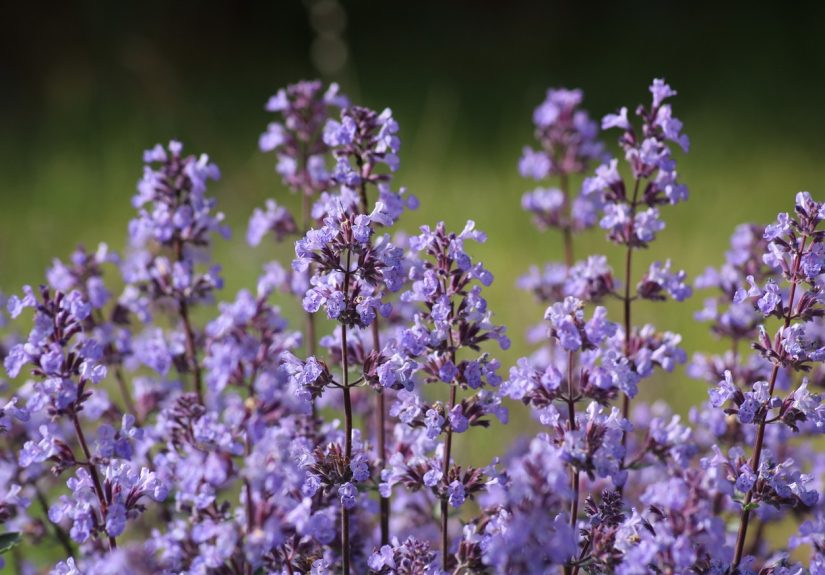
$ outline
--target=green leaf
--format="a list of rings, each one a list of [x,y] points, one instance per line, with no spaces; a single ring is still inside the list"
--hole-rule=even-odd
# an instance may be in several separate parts
[[[752,502],[742,507],[744,508],[743,509],[747,511],[751,511],[759,508],[759,503],[757,502]]]
[[[0,534],[0,554],[3,554],[10,550],[21,542],[21,537],[20,533],[16,532],[10,532],[6,533]]]

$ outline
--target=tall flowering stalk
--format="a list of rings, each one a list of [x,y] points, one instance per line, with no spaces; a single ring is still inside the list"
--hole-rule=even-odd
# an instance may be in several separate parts
[[[276,170],[288,188],[301,196],[301,233],[307,233],[317,218],[312,215],[312,201],[334,185],[329,168],[329,149],[323,138],[324,126],[335,110],[349,105],[348,99],[340,93],[337,84],[332,84],[325,91],[320,81],[302,81],[279,90],[266,104],[266,110],[280,115],[280,121],[271,122],[259,139],[259,148],[264,152],[275,152],[277,159]],[[267,234],[272,234],[279,241],[288,235],[296,233],[298,229],[292,216],[286,209],[273,200],[267,200],[265,210],[256,209],[250,219],[247,235],[249,245],[258,246]],[[317,337],[313,314],[307,312],[304,336],[307,353],[311,356],[316,354]],[[306,278],[299,275],[286,287],[300,296],[307,289]]]
[[[256,295],[242,289],[234,301],[220,305],[220,315],[206,326],[207,350],[204,364],[208,369],[207,381],[212,401],[218,403],[221,392],[234,388],[245,394],[243,414],[233,430],[235,436],[243,438],[244,455],[251,461],[242,467],[244,516],[241,530],[245,538],[244,557],[250,568],[261,567],[268,548],[284,546],[284,530],[280,520],[281,510],[291,507],[283,498],[273,506],[271,490],[266,484],[279,474],[287,475],[283,468],[265,478],[257,466],[272,457],[268,443],[282,445],[291,434],[267,429],[266,422],[273,417],[294,418],[306,413],[306,402],[299,398],[280,397],[288,388],[284,385],[285,375],[281,360],[300,343],[299,334],[289,331],[278,309],[267,304],[268,297],[277,286],[277,279],[264,274],[259,283]]]
[[[602,121],[602,129],[616,128],[623,131],[619,141],[632,178],[629,186],[618,172],[618,161],[613,159],[596,169],[596,175],[585,182],[584,189],[585,194],[595,193],[601,200],[603,215],[599,223],[602,228],[608,230],[610,241],[625,247],[624,278],[624,293],[617,295],[623,304],[624,356],[630,361],[638,344],[634,341],[632,319],[632,303],[636,298],[661,299],[666,292],[679,301],[690,295],[690,288],[684,284],[684,273],[673,274],[670,270],[670,263],[653,265],[639,283],[633,295],[633,252],[647,246],[665,226],[660,217],[658,206],[664,204],[675,204],[687,200],[688,190],[677,178],[676,163],[671,154],[669,142],[675,143],[685,151],[689,149],[689,139],[681,132],[682,122],[673,117],[671,105],[664,101],[677,94],[664,81],[656,79],[651,86],[652,101],[649,107],[640,106],[635,110],[641,121],[640,131],[635,130],[628,116],[628,110],[624,106],[618,113],[606,115]],[[629,417],[632,394],[625,393],[622,402],[622,411],[625,418]]]
[[[330,119],[324,129],[324,142],[330,146],[337,161],[333,179],[343,187],[358,190],[358,206],[360,214],[367,214],[370,209],[368,187],[375,187],[386,223],[394,223],[405,207],[416,208],[417,200],[413,197],[402,198],[403,190],[399,193],[392,192],[391,186],[392,173],[398,169],[400,141],[397,135],[399,128],[389,109],[379,113],[364,107],[352,106],[341,110],[340,121]],[[380,472],[385,467],[387,454],[386,430],[387,426],[384,387],[376,386],[375,408],[376,456]],[[389,543],[390,498],[380,496],[380,517],[381,545]],[[371,325],[372,348],[376,354],[382,349],[379,322],[377,318]],[[382,165],[390,172],[381,171]],[[346,348],[346,342],[342,340],[342,346]]]
[[[573,294],[588,300],[597,300],[612,288],[612,273],[605,263],[585,262],[575,265],[573,238],[575,232],[581,232],[596,224],[599,205],[591,195],[581,194],[571,198],[571,179],[586,173],[592,161],[603,159],[603,144],[598,139],[598,126],[580,106],[583,98],[581,90],[549,89],[544,102],[534,110],[535,137],[540,145],[539,152],[525,146],[519,165],[521,176],[541,181],[549,177],[558,177],[559,188],[538,188],[522,196],[522,208],[532,214],[535,225],[540,229],[555,228],[561,230],[564,252],[564,265],[546,263],[542,272],[534,265],[528,274],[519,279],[519,286],[533,293],[538,301],[548,305]],[[567,375],[568,427],[571,432],[576,430],[575,406],[574,357],[573,351],[552,349],[556,338],[550,338],[551,348],[545,351],[567,354]],[[570,520],[573,530],[578,513],[580,480],[579,470],[571,466],[570,487],[576,495],[571,499]],[[529,336],[532,341],[544,341],[546,328],[538,325]],[[580,279],[596,288],[587,287],[582,293]]]
[[[92,312],[92,307],[78,291],[63,293],[41,288],[39,300],[32,288],[26,287],[22,299],[12,295],[8,303],[11,317],[16,318],[26,307],[35,309],[34,327],[25,342],[11,348],[3,362],[9,377],[16,377],[24,366],[30,365],[32,375],[38,380],[34,393],[23,410],[16,408],[16,401],[4,409],[23,423],[34,419],[42,422],[32,440],[26,441],[19,454],[19,464],[23,470],[34,466],[34,477],[43,462],[50,460],[54,463],[53,473],[59,474],[72,469],[74,474],[66,483],[73,496],[61,495],[60,500],[48,509],[49,519],[55,523],[69,522],[71,539],[81,543],[107,541],[110,552],[117,549],[117,537],[124,532],[129,517],[134,518],[144,508],[140,502],[144,497],[162,501],[169,488],[148,469],[138,467],[132,461],[132,439],[141,435],[134,427],[134,416],[124,415],[120,432],[107,425],[99,427],[95,444],[90,443],[80,417],[93,393],[87,388],[98,385],[106,378],[107,370],[100,362],[103,354],[100,344],[83,331],[84,322]],[[67,422],[75,441],[68,439],[60,422]]]
[[[333,445],[316,459],[310,493],[322,486],[326,489],[336,487],[341,501],[341,551],[344,573],[349,574],[351,567],[350,531],[350,513],[357,503],[357,488],[353,482],[363,482],[371,477],[365,454],[353,455],[353,416],[351,391],[360,381],[350,381],[349,349],[347,339],[348,331],[354,327],[367,327],[375,321],[378,313],[388,314],[388,306],[381,301],[381,285],[391,289],[399,287],[397,261],[393,248],[386,239],[374,247],[370,240],[375,222],[389,223],[382,216],[383,205],[379,203],[372,215],[356,214],[340,211],[336,216],[328,215],[322,228],[310,230],[305,237],[296,243],[296,257],[292,267],[297,271],[304,271],[312,264],[315,270],[310,280],[311,287],[304,298],[303,308],[313,314],[323,307],[328,317],[340,323],[341,356],[342,370],[340,382],[333,380],[326,369],[312,357],[295,369],[294,373],[311,396],[318,396],[326,386],[340,388],[343,394],[344,424],[344,446]]]
[[[265,151],[275,150],[279,159],[277,169],[288,186],[302,195],[303,229],[308,230],[311,223],[343,208],[366,215],[372,210],[368,198],[368,187],[376,187],[378,201],[383,202],[386,221],[391,224],[405,207],[415,207],[415,197],[404,198],[390,189],[391,173],[398,168],[398,126],[388,109],[380,114],[366,108],[350,105],[334,85],[324,93],[319,82],[301,82],[278,92],[267,105],[268,110],[282,113],[284,121],[270,124],[260,140],[260,148]],[[273,232],[279,240],[296,229],[287,211],[270,200],[265,211],[257,209],[250,221],[248,237],[251,244],[258,244],[265,234]],[[376,451],[379,468],[383,468],[386,457],[386,416],[385,397],[382,386],[374,386],[377,392],[375,409]],[[381,497],[381,540],[385,545],[389,540],[390,501]],[[308,355],[316,355],[316,332],[313,313],[307,313],[306,342]],[[296,272],[290,290],[301,296],[309,288],[304,273]],[[372,348],[377,355],[381,350],[380,324],[376,321],[371,324]],[[333,110],[341,108],[339,121],[333,118]],[[389,172],[378,170],[380,164],[388,168]],[[328,167],[331,160],[335,168]]]
[[[122,305],[145,320],[150,316],[150,303],[171,303],[180,320],[184,339],[184,351],[180,369],[192,375],[192,389],[201,403],[205,400],[202,370],[198,356],[198,338],[190,316],[190,309],[194,304],[210,300],[213,291],[222,287],[219,266],[212,266],[203,272],[200,268],[214,232],[228,237],[228,229],[222,225],[223,213],[214,213],[215,200],[206,196],[206,185],[209,180],[216,180],[221,176],[217,167],[205,154],[199,157],[183,155],[181,143],[172,140],[166,149],[158,145],[144,154],[145,169],[132,202],[139,214],[129,225],[131,254],[124,266],[124,278],[129,285],[121,300]],[[166,366],[161,335],[156,331],[146,333],[144,361],[157,367],[159,361]]]
[[[449,514],[450,507],[459,507],[480,488],[483,476],[478,469],[468,468],[464,470],[453,461],[453,434],[465,432],[472,425],[488,426],[486,415],[492,414],[506,421],[506,411],[493,394],[485,388],[498,386],[500,379],[497,372],[500,363],[485,353],[465,359],[458,357],[465,352],[478,352],[483,342],[495,340],[503,350],[511,345],[503,327],[494,325],[479,285],[471,286],[474,281],[489,287],[494,276],[479,263],[474,264],[465,250],[465,241],[484,242],[487,236],[475,228],[474,222],[469,221],[461,233],[449,233],[441,222],[434,229],[424,226],[420,235],[410,239],[410,248],[414,255],[410,274],[413,279],[412,289],[402,296],[403,300],[422,302],[426,308],[414,317],[415,326],[402,332],[400,344],[408,356],[421,358],[423,375],[427,382],[444,382],[450,387],[448,403],[422,407],[414,395],[406,395],[394,411],[409,411],[405,417],[410,424],[424,426],[432,439],[444,434],[443,444],[438,447],[442,460],[421,476],[424,484],[436,494],[440,502],[442,570],[453,568],[450,557]],[[470,390],[474,393],[458,402],[458,388]],[[387,475],[392,485],[392,476],[404,476],[404,471],[397,469]]]
[[[812,363],[825,360],[825,348],[807,332],[810,324],[825,313],[819,302],[820,288],[816,280],[825,269],[823,253],[823,232],[817,229],[825,214],[822,204],[815,202],[808,193],[797,194],[794,216],[781,213],[776,222],[766,228],[763,237],[768,243],[764,260],[787,285],[787,296],[783,295],[780,285],[770,280],[761,287],[752,276],[748,276],[749,287],[738,290],[734,296],[735,304],[749,299],[765,317],[773,316],[781,320],[781,326],[771,338],[765,326],[760,326],[754,348],[773,365],[768,380],[756,382],[751,391],[743,393],[733,383],[730,372],[726,372],[726,378],[711,393],[711,401],[716,407],[731,402],[730,413],[736,413],[740,422],[756,425],[756,438],[748,466],[741,466],[737,487],[744,492],[740,522],[730,573],[737,573],[743,558],[750,519],[755,506],[762,501],[790,499],[787,503],[794,504],[798,498],[804,506],[809,506],[817,501],[816,493],[806,491],[803,478],[784,495],[779,489],[784,479],[775,469],[770,457],[763,459],[763,448],[767,425],[780,424],[796,429],[800,422],[810,422],[820,428],[823,414],[819,406],[819,398],[809,394],[806,380],[783,399],[775,396],[776,385],[780,371],[807,371]]]
[[[765,226],[744,224],[737,227],[731,238],[730,248],[725,255],[725,262],[719,269],[709,268],[696,279],[695,286],[703,290],[714,290],[716,296],[707,298],[703,309],[696,313],[696,320],[709,322],[714,335],[727,341],[721,354],[696,354],[689,368],[689,374],[715,387],[721,379],[748,390],[755,382],[769,380],[773,365],[756,351],[748,352],[749,343],[758,337],[759,329],[764,320],[762,312],[747,298],[734,298],[739,288],[750,280],[760,285],[776,285],[776,271],[762,260],[768,244],[764,238]],[[740,423],[739,419],[717,409],[715,395],[710,400],[691,410],[691,420],[701,431],[697,438],[705,448],[733,449],[744,438],[750,445],[755,442],[755,426]],[[774,426],[768,429],[767,445],[782,459],[790,453],[788,443],[792,433],[791,429]],[[770,523],[780,521],[785,517],[785,513],[761,513],[757,531],[752,538],[750,549],[755,550],[762,546],[765,529]],[[731,509],[725,497],[718,495],[715,502],[716,509],[735,513],[739,508]],[[785,389],[789,384],[786,371],[779,370],[780,388]],[[796,449],[801,451],[810,449],[800,445]]]
[[[550,561],[563,564],[566,573],[571,573],[576,562],[578,543],[577,529],[580,494],[580,475],[583,471],[590,477],[610,477],[616,485],[623,485],[626,474],[622,467],[625,451],[621,438],[629,425],[616,409],[605,415],[602,406],[619,393],[622,382],[627,376],[625,365],[615,361],[615,354],[612,350],[601,353],[600,346],[617,333],[618,326],[606,319],[606,308],[596,307],[590,320],[585,319],[582,301],[569,296],[564,302],[557,303],[547,309],[544,318],[550,322],[550,335],[565,352],[564,364],[537,368],[526,358],[520,359],[501,391],[508,397],[532,405],[540,422],[550,428],[551,434],[546,439],[558,459],[569,467],[571,479],[560,495],[569,500],[568,529],[556,528],[567,543]],[[577,413],[577,405],[585,400],[590,402],[585,413]]]
[[[92,307],[92,311],[84,322],[86,330],[99,342],[103,350],[103,361],[109,370],[113,371],[121,399],[128,413],[132,414],[139,425],[144,415],[143,406],[134,401],[123,371],[123,363],[129,354],[131,333],[128,327],[128,314],[124,308],[118,305],[113,306],[107,313],[107,305],[112,301],[112,294],[105,284],[104,269],[112,264],[116,265],[120,263],[120,257],[102,242],[95,251],[90,253],[83,246],[79,246],[71,255],[66,263],[56,257],[46,274],[49,285],[52,289],[66,293],[76,289]]]
[[[522,177],[542,181],[551,178],[558,178],[559,187],[540,187],[522,196],[522,208],[533,214],[537,226],[541,229],[556,228],[562,232],[565,267],[570,268],[574,263],[573,233],[594,226],[597,220],[596,206],[587,195],[571,196],[571,179],[586,173],[592,161],[601,159],[603,155],[603,145],[598,139],[598,126],[580,106],[583,98],[582,90],[549,89],[544,101],[534,111],[535,136],[540,149],[524,148],[518,165]]]
[[[548,332],[555,343],[547,354],[519,361],[502,390],[505,396],[533,405],[538,420],[555,430],[557,443],[572,449],[582,428],[588,429],[589,447],[581,446],[581,455],[559,453],[559,459],[568,462],[570,481],[560,493],[568,503],[567,521],[570,532],[556,526],[547,528],[558,534],[559,541],[569,541],[552,557],[526,549],[502,551],[511,557],[502,565],[548,564],[562,564],[566,573],[578,572],[593,546],[595,533],[582,530],[585,537],[580,547],[577,531],[580,496],[580,473],[585,470],[592,480],[597,475],[587,467],[587,453],[596,453],[604,477],[611,477],[615,486],[622,490],[627,480],[625,438],[630,428],[628,407],[623,414],[614,411],[606,426],[614,431],[606,434],[597,433],[598,426],[592,418],[590,424],[579,423],[576,406],[584,399],[591,399],[590,418],[619,393],[629,398],[636,394],[639,380],[650,375],[655,364],[670,371],[676,363],[684,362],[684,353],[676,347],[680,338],[670,333],[659,334],[650,326],[645,326],[637,335],[633,347],[629,346],[629,326],[623,333],[607,320],[605,308],[598,308],[590,325],[584,321],[583,301],[597,301],[607,295],[615,295],[612,273],[604,257],[594,256],[582,262],[562,269],[547,268],[542,274],[535,270],[519,282],[549,304],[545,317],[551,321],[550,329],[542,328],[534,332]],[[583,229],[597,222],[599,210],[609,213],[623,200],[635,210],[641,200],[624,198],[614,160],[607,164],[617,176],[611,180],[617,189],[613,195],[601,178],[608,168],[598,168],[597,177],[584,180],[581,195],[574,206],[574,221]],[[691,293],[682,273],[672,274],[668,264],[654,264],[638,285],[634,298],[663,299],[668,295],[680,301]],[[553,210],[564,206],[563,194],[538,190],[526,196],[522,204],[535,213],[537,222],[543,226],[564,225],[564,217]],[[672,170],[663,141],[658,141],[661,165],[648,167],[637,179],[650,179],[645,198],[652,206],[662,201],[665,180],[656,171]],[[547,174],[551,163],[545,155],[526,150],[521,163],[522,172],[540,177]],[[635,465],[666,444],[666,440],[648,437],[630,463]],[[586,333],[585,325],[598,332],[596,325],[603,325],[607,331],[590,344],[579,332]],[[521,501],[513,501],[512,517],[530,514]],[[625,135],[627,157],[633,157],[630,135]],[[600,155],[602,149],[593,142],[593,157]],[[566,412],[560,415],[553,402],[559,401]],[[643,130],[653,138],[656,134],[646,123]],[[628,249],[640,246],[638,240],[630,239]],[[553,97],[542,108],[553,111]],[[605,456],[609,452],[615,465],[608,465]],[[601,513],[595,503],[588,513]],[[602,127],[613,127],[609,116]],[[578,358],[575,351],[583,348],[587,351]],[[614,438],[618,443],[613,445],[607,438]],[[566,297],[564,304],[554,302]],[[625,324],[631,317],[626,313]],[[573,534],[571,541],[565,533]]]

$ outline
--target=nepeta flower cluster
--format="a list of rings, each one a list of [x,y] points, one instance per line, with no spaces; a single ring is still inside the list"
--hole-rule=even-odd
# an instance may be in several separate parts
[[[595,225],[598,213],[598,206],[588,194],[582,193],[572,196],[571,179],[586,173],[591,163],[604,158],[604,145],[598,138],[598,126],[581,106],[584,94],[579,90],[549,89],[545,101],[534,110],[533,119],[539,151],[525,146],[519,164],[519,170],[522,177],[540,181],[557,177],[559,187],[539,187],[521,197],[523,209],[533,214],[536,225],[541,229],[553,227],[562,230],[564,236],[565,262],[568,268],[573,265],[573,250],[572,233]]]
[[[767,224],[736,227],[724,262],[692,280],[677,266],[678,254],[662,254],[641,271],[633,256],[665,233],[666,208],[688,200],[675,163],[689,143],[670,103],[676,92],[662,80],[653,80],[650,103],[591,120],[579,90],[552,89],[533,115],[537,146],[525,148],[517,166],[524,177],[541,183],[520,202],[541,231],[558,230],[561,242],[546,245],[551,261],[513,282],[539,301],[544,313],[526,337],[535,350],[503,370],[499,353],[512,345],[485,298],[494,274],[474,257],[474,245],[488,240],[471,219],[459,232],[440,222],[404,234],[399,227],[419,201],[396,183],[402,132],[392,113],[354,105],[333,85],[305,81],[282,89],[265,106],[277,116],[258,140],[262,151],[276,155],[275,170],[285,188],[300,196],[301,214],[293,215],[282,200],[266,196],[251,216],[245,240],[262,251],[283,240],[295,244],[292,262],[266,262],[255,285],[224,295],[220,269],[209,254],[216,235],[229,237],[209,188],[220,172],[207,156],[186,155],[178,141],[146,151],[125,250],[77,248],[66,261],[54,260],[42,286],[0,298],[0,352],[8,379],[0,384],[0,522],[6,532],[1,542],[20,572],[57,574],[326,575],[613,574],[800,575],[825,573],[825,509],[819,495],[825,478],[819,435],[825,431],[825,311],[822,292],[825,273],[825,205],[802,191],[793,209]],[[687,355],[677,334],[634,322],[634,309],[690,302],[694,291],[706,293],[695,319],[708,323],[724,352]],[[687,375],[706,383],[708,400],[694,407],[649,401],[662,379],[688,362]],[[532,417],[537,432],[498,454],[482,449],[498,426]],[[577,237],[600,232],[619,249],[619,261],[594,253],[575,260]],[[278,291],[303,312],[302,326],[291,326],[274,302]],[[600,129],[620,132],[615,147],[604,142]],[[34,545],[63,557],[51,565]]]

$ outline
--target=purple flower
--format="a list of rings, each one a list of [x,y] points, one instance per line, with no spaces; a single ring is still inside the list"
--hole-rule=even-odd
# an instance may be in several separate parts
[[[528,147],[525,147],[521,158],[519,162],[519,171],[522,177],[529,178],[536,180],[540,180],[546,177],[550,173],[551,167],[551,161],[545,153],[535,151]]]
[[[545,312],[545,319],[550,321],[552,334],[566,350],[571,351],[596,347],[607,338],[616,333],[617,325],[606,320],[607,310],[602,307],[597,307],[594,311],[593,317],[585,322],[582,301],[572,297],[567,297],[564,301],[551,305]]]
[[[583,96],[581,90],[556,89],[548,89],[545,100],[534,110],[533,118],[536,139],[540,146],[542,152],[533,152],[526,147],[519,167],[523,177],[541,179],[551,174],[571,174],[583,172],[591,160],[602,158],[603,146],[598,140],[598,127],[581,107]],[[543,161],[538,158],[526,159],[532,154],[545,156]],[[532,167],[525,167],[525,162],[532,163]]]
[[[435,468],[431,468],[424,474],[423,478],[423,482],[425,486],[430,487],[435,487],[440,481],[443,476],[443,472],[439,469]]]
[[[465,502],[465,489],[463,484],[455,479],[448,487],[448,496],[449,504],[453,507],[460,507]]]
[[[335,110],[349,105],[347,98],[339,93],[337,84],[332,84],[325,90],[319,81],[302,81],[279,90],[266,104],[266,110],[279,115],[279,121],[269,123],[265,132],[259,138],[259,148],[264,152],[275,152],[277,160],[277,171],[287,186],[294,191],[310,195],[321,192],[329,186],[330,175],[325,166],[325,159],[328,149],[321,135],[325,123]]]
[[[247,234],[247,241],[250,245],[255,246],[259,245],[266,234],[272,232],[275,236],[276,240],[281,241],[285,236],[297,232],[297,226],[289,213],[284,207],[280,206],[273,200],[266,200],[266,212],[256,207],[250,219]]]
[[[377,551],[371,555],[368,564],[370,568],[375,571],[379,571],[385,567],[392,569],[396,568],[393,549],[388,545],[384,545]]]
[[[624,130],[629,130],[631,127],[628,117],[628,111],[626,107],[622,107],[618,114],[607,114],[602,120],[601,126],[603,130],[614,128],[618,128]]]
[[[535,266],[518,283],[540,301],[547,321],[529,334],[542,347],[517,361],[502,380],[500,352],[511,345],[485,294],[497,270],[474,259],[472,245],[488,239],[472,222],[452,233],[443,223],[419,228],[415,235],[388,229],[418,201],[393,181],[401,142],[393,114],[350,105],[335,88],[303,81],[279,91],[266,105],[277,117],[259,138],[286,186],[301,196],[305,217],[290,270],[270,261],[256,285],[219,304],[213,294],[223,283],[208,254],[215,233],[227,232],[207,187],[220,173],[207,157],[186,156],[177,141],[144,152],[144,173],[132,202],[138,213],[129,225],[130,248],[122,260],[103,244],[92,254],[80,248],[49,266],[46,286],[0,300],[13,320],[32,314],[0,340],[9,385],[0,388],[0,426],[7,452],[0,456],[0,522],[47,545],[65,535],[80,545],[52,573],[273,571],[328,575],[341,571],[434,575],[452,571],[530,574],[574,570],[621,575],[655,573],[825,574],[825,519],[817,509],[825,468],[816,439],[825,430],[823,284],[825,206],[805,191],[796,195],[794,209],[767,226],[738,226],[721,266],[703,272],[692,286],[666,256],[641,270],[633,251],[649,247],[664,226],[665,207],[687,200],[688,190],[679,178],[676,155],[691,145],[669,101],[676,93],[663,80],[652,82],[651,103],[604,116],[600,127],[618,134],[619,159],[607,157],[578,90],[552,89],[533,114],[536,141],[519,161],[523,176],[549,180],[521,198],[539,228],[560,230],[566,261]],[[709,323],[724,352],[696,355],[687,372],[709,383],[709,399],[683,420],[664,402],[647,403],[638,397],[643,379],[665,379],[688,359],[680,335],[630,320],[648,315],[646,300],[686,300],[694,289],[712,289],[696,318]],[[453,436],[530,414],[542,428],[481,468],[472,444],[493,436]],[[283,207],[269,199],[249,220],[247,241],[282,240],[300,227]],[[581,255],[576,233],[599,223],[623,250],[628,269],[617,279],[605,256]],[[793,523],[802,523],[787,544],[745,546],[752,555],[736,555],[736,535]],[[302,298],[305,333],[289,330],[276,290]],[[116,298],[104,270],[117,264],[127,285]],[[44,531],[29,506],[42,498],[52,527]],[[813,556],[803,565],[789,558],[790,550],[809,545]],[[332,333],[312,314],[322,312],[336,324]],[[614,309],[627,315],[622,326],[610,320]],[[350,549],[351,565],[344,566],[342,547]],[[358,495],[374,487],[381,498]]]
[[[469,422],[467,418],[464,414],[462,405],[458,404],[450,411],[449,418],[451,427],[454,432],[459,433],[465,432],[469,426]]]
[[[296,242],[295,249],[296,256],[291,267],[297,272],[304,272],[315,262],[309,289],[303,299],[303,308],[309,313],[315,313],[323,306],[329,318],[339,320],[342,324],[367,326],[375,320],[377,310],[384,315],[392,309],[382,301],[380,295],[380,281],[384,279],[383,287],[390,291],[397,289],[401,263],[394,247],[385,240],[373,248],[370,244],[374,224],[373,220],[381,220],[383,216],[378,215],[383,207],[379,201],[372,215],[351,214],[340,211],[334,216],[326,216],[322,228],[309,230],[305,236]],[[359,257],[364,252],[368,257]]]
[[[370,476],[370,471],[367,456],[363,454],[359,454],[354,457],[350,463],[350,469],[353,475],[353,479],[357,482],[363,482],[368,480]]]
[[[737,490],[743,493],[747,493],[755,484],[757,477],[748,465],[745,464],[740,467],[739,471],[740,471],[735,484]]]
[[[441,433],[445,418],[434,409],[429,409],[425,415],[425,423],[427,435],[430,439],[433,439]]]
[[[381,165],[393,173],[399,168],[399,158],[400,140],[398,136],[399,127],[389,108],[383,110],[380,114],[368,108],[357,106],[342,108],[340,121],[331,119],[327,121],[323,133],[324,141],[332,150],[338,161],[332,178],[337,182],[349,187],[372,185],[379,186],[388,182],[391,175],[378,169]],[[361,209],[364,213],[370,209],[365,204]]]
[[[778,288],[773,282],[766,284],[764,293],[757,303],[757,306],[764,315],[769,315],[782,303],[782,298]]]
[[[21,343],[12,347],[8,354],[4,359],[4,365],[7,375],[11,378],[16,378],[24,365],[30,361],[29,355],[25,352],[25,348]]]
[[[458,369],[456,367],[452,362],[448,360],[439,368],[439,377],[443,382],[447,383],[451,383],[456,377],[458,373]]]
[[[647,273],[637,287],[637,290],[640,296],[647,299],[664,299],[664,292],[677,301],[683,301],[692,295],[692,289],[686,282],[686,274],[683,270],[676,273],[670,272],[671,264],[670,259],[663,265],[659,262],[652,263]]]
[[[338,490],[338,494],[342,506],[346,509],[353,509],[356,505],[358,492],[356,487],[351,483],[348,482],[341,485]]]
[[[717,387],[710,390],[709,394],[712,407],[719,407],[732,398],[738,393],[738,389],[733,381],[731,372],[727,370],[724,375],[724,379],[718,383]]]
[[[670,87],[663,79],[654,79],[652,84],[650,87],[650,91],[653,96],[653,107],[658,108],[664,100],[677,95],[677,92]]]

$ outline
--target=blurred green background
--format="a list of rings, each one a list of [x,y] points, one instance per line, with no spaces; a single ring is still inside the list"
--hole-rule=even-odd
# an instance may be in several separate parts
[[[542,309],[513,285],[531,263],[560,258],[559,237],[535,231],[519,206],[520,196],[533,185],[519,178],[516,167],[521,148],[532,142],[531,114],[549,86],[582,87],[593,117],[650,99],[647,87],[652,77],[664,77],[681,93],[673,105],[693,143],[691,154],[679,155],[681,175],[692,191],[689,203],[662,209],[669,226],[638,264],[669,257],[693,275],[721,261],[733,226],[744,221],[767,222],[792,206],[794,192],[805,188],[820,198],[823,179],[825,51],[821,36],[825,4],[795,13],[791,6],[741,9],[710,4],[646,1],[595,6],[584,2],[457,1],[449,2],[339,2],[332,0],[263,2],[147,1],[136,3],[8,3],[4,8],[5,29],[0,43],[0,291],[17,291],[21,283],[38,283],[53,256],[66,257],[75,244],[123,246],[135,183],[141,173],[141,152],[156,142],[179,137],[191,152],[208,152],[223,170],[223,179],[212,188],[235,231],[232,241],[218,242],[215,258],[225,266],[226,297],[242,286],[252,286],[262,263],[276,255],[287,263],[291,247],[248,249],[243,238],[249,213],[269,196],[294,207],[273,170],[274,158],[257,151],[257,137],[271,117],[262,109],[268,96],[287,83],[313,77],[339,81],[356,102],[379,108],[391,106],[402,128],[402,167],[395,179],[421,198],[421,208],[403,220],[408,229],[443,218],[456,228],[472,217],[491,239],[476,252],[497,277],[489,298],[500,322],[510,327],[515,346],[501,357],[506,370],[525,350],[523,328],[541,318]],[[640,303],[635,317],[683,333],[688,352],[716,347],[706,328],[691,319],[703,299],[700,293],[685,304]],[[704,386],[680,373],[648,385],[647,394],[668,396],[681,413],[704,394]],[[577,256],[593,252],[618,256],[597,229],[577,244]]]

